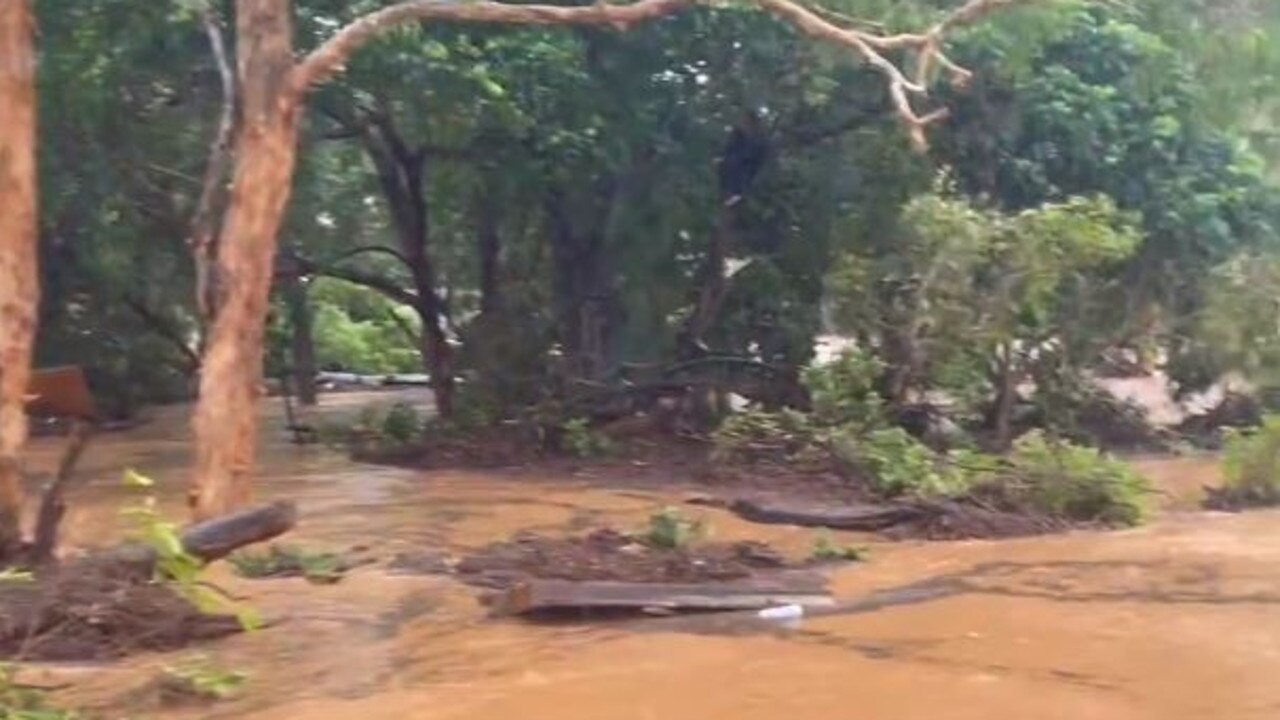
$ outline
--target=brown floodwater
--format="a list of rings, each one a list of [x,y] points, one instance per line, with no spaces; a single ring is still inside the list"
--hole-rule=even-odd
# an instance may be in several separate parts
[[[393,574],[380,564],[358,569],[337,585],[318,587],[297,579],[251,581],[235,578],[221,566],[211,571],[216,584],[247,599],[274,623],[268,628],[197,649],[251,678],[241,698],[210,706],[158,707],[151,684],[161,668],[191,653],[145,656],[107,665],[53,666],[31,670],[28,681],[69,685],[55,699],[113,717],[298,719],[661,720],[845,720],[850,717],[937,720],[1009,718],[1061,719],[1241,720],[1280,717],[1280,513],[1214,514],[1194,510],[1201,487],[1216,480],[1211,457],[1135,459],[1162,489],[1157,517],[1142,529],[1002,541],[871,543],[870,560],[833,573],[839,607],[785,628],[731,615],[548,626],[488,617],[471,590],[445,578]],[[297,499],[303,519],[290,541],[339,550],[362,544],[380,558],[423,548],[457,552],[525,529],[556,533],[599,524],[637,526],[655,506],[682,500],[679,487],[609,489],[586,478],[395,470],[354,464],[328,450],[287,444],[276,408],[267,406],[259,496]],[[121,532],[117,508],[129,495],[119,484],[120,469],[130,466],[156,477],[163,505],[180,514],[188,451],[183,408],[164,408],[147,426],[101,438],[84,461],[90,484],[78,490],[67,520],[70,544],[104,544]],[[811,531],[748,524],[710,508],[701,510],[717,538],[755,537],[800,554],[814,539]],[[335,395],[324,399],[331,412],[352,411],[369,396]],[[37,441],[34,465],[48,468],[57,452],[57,440]]]

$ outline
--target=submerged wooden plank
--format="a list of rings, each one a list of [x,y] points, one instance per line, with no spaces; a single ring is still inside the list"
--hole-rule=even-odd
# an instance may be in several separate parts
[[[835,604],[819,575],[803,574],[788,578],[781,576],[764,581],[758,580],[690,584],[658,583],[636,583],[607,581],[530,580],[517,584],[505,593],[498,605],[501,611],[513,614],[529,614],[571,610],[641,610],[658,609],[676,611],[756,610],[780,605],[793,604],[809,607],[825,607]]]
[[[783,524],[857,531],[878,531],[901,523],[919,519],[926,516],[928,511],[924,507],[908,505],[875,505],[800,503],[777,499],[739,498],[728,505],[731,511],[743,518],[755,522],[770,524]]]

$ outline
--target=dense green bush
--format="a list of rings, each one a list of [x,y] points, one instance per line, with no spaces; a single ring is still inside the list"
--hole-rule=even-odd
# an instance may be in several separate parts
[[[895,497],[905,495],[925,497],[959,495],[967,488],[967,475],[947,462],[946,457],[935,452],[901,428],[892,427],[878,429],[859,437],[839,434],[832,437],[832,446],[838,457],[857,466],[862,472],[874,493],[884,497]]]
[[[811,398],[813,418],[817,424],[828,426],[854,425],[862,429],[870,428],[884,421],[883,402],[877,391],[876,385],[884,371],[884,363],[872,354],[856,350],[846,350],[830,363],[810,365],[803,374],[803,380]]]
[[[1280,504],[1280,415],[1270,414],[1264,416],[1261,427],[1251,429],[1227,428],[1222,463],[1225,486],[1222,492],[1230,501],[1230,505],[1267,505]]]
[[[808,415],[791,409],[785,409],[775,412],[753,409],[728,417],[712,435],[713,448],[712,457],[715,462],[738,461],[747,462],[763,460],[788,460],[814,445],[817,440],[817,431]]]
[[[1038,430],[1020,438],[998,471],[979,471],[975,480],[985,492],[1001,499],[1011,510],[1030,510],[1047,516],[1082,522],[1098,522],[1109,525],[1137,525],[1144,517],[1146,500],[1151,491],[1149,482],[1127,464],[1094,449],[1047,437]]]

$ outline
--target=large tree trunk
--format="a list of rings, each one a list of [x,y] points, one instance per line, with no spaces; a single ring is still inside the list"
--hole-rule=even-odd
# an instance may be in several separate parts
[[[599,381],[606,376],[612,361],[612,341],[620,316],[606,239],[609,219],[619,192],[619,184],[613,177],[599,180],[590,194],[573,198],[559,189],[552,189],[544,200],[550,226],[553,267],[553,289],[559,337],[564,350],[569,374],[576,379]]]
[[[27,422],[24,405],[30,376],[39,295],[36,238],[37,234],[36,123],[34,21],[29,0],[3,0],[0,4],[0,561],[13,557],[22,543],[21,516],[23,501],[21,457],[27,436]]]
[[[554,289],[561,338],[570,373],[576,378],[592,381],[602,380],[608,372],[611,354],[610,350],[617,312],[603,240],[597,237],[581,238],[558,232],[553,239]]]
[[[370,126],[363,131],[362,140],[366,152],[376,168],[379,183],[395,229],[401,258],[409,271],[414,285],[414,307],[422,323],[422,353],[424,370],[429,374],[437,414],[443,418],[452,417],[454,408],[453,398],[456,384],[453,365],[453,349],[447,339],[445,307],[439,291],[438,275],[430,245],[430,220],[426,194],[427,151],[422,148],[412,148],[405,142],[388,110],[381,110],[370,116]]]
[[[251,477],[256,440],[256,406],[262,369],[263,338],[278,230],[290,191],[295,159],[300,97],[287,81],[293,61],[289,0],[237,0],[237,61],[242,100],[230,197],[218,244],[215,284],[218,303],[202,369],[199,396],[194,419],[196,450],[191,502],[196,518],[211,518],[247,504],[251,498]]]

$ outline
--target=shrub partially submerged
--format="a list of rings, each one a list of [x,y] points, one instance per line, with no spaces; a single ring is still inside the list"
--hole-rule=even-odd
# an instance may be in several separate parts
[[[1051,438],[1039,431],[1026,434],[1005,457],[962,449],[940,454],[899,427],[880,427],[864,431],[852,423],[835,427],[815,426],[810,416],[785,410],[781,413],[745,413],[727,421],[715,437],[716,456],[721,459],[748,460],[767,459],[797,463],[823,462],[840,471],[853,483],[861,483],[867,494],[878,499],[968,500],[1004,512],[1022,513],[1067,521],[1118,526],[1136,525],[1143,519],[1145,499],[1150,492],[1149,482],[1126,464],[1094,449]],[[1280,432],[1278,428],[1275,453],[1280,460]]]
[[[1094,449],[1052,439],[1037,431],[1026,435],[1016,443],[1011,454],[993,469],[978,471],[973,481],[973,494],[979,497],[990,498],[1009,510],[1024,510],[1048,516],[1080,522],[1093,522],[1116,526],[1138,525],[1144,517],[1146,498],[1151,492],[1149,482],[1127,464]]]
[[[329,424],[320,428],[321,439],[328,444],[346,448],[353,456],[363,458],[386,458],[414,452],[423,437],[425,422],[421,414],[415,406],[406,402],[368,404],[363,408],[353,422]]]
[[[1210,490],[1206,504],[1211,508],[1224,509],[1280,505],[1280,415],[1269,414],[1262,418],[1262,424],[1256,429],[1227,429],[1224,438],[1224,451],[1222,463],[1224,487]]]

